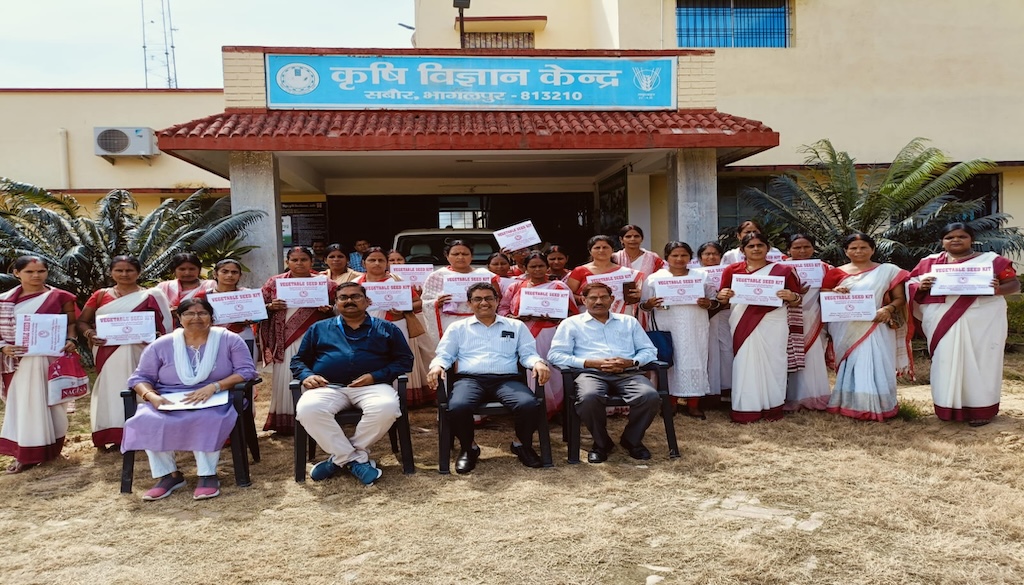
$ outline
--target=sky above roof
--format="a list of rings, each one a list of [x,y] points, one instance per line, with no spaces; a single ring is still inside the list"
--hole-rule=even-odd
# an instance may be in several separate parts
[[[363,47],[410,48],[412,32],[398,23],[414,24],[414,0],[169,0],[178,88],[222,87],[221,46],[237,45],[321,47]],[[0,36],[0,88],[145,88],[147,80],[143,46],[143,6],[148,20],[159,19],[161,0],[1,0],[0,18],[5,30]],[[149,61],[149,88],[167,87],[166,67],[158,49],[157,59]],[[149,34],[161,28],[146,28],[150,48],[163,44],[163,36]]]

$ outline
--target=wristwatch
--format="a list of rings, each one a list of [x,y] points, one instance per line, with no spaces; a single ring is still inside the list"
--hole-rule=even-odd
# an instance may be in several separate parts
[[[633,367],[635,368],[639,368],[640,364],[641,363],[637,360],[633,360]]]

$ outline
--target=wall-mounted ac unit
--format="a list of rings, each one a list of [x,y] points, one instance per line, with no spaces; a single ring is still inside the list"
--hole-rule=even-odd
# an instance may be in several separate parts
[[[153,129],[144,127],[94,127],[94,153],[105,158],[112,157],[147,157],[160,154]]]

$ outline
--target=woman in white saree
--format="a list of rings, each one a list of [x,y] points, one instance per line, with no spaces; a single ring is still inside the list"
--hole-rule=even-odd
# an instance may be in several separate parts
[[[923,258],[912,272],[909,287],[915,318],[921,320],[931,356],[931,382],[934,408],[938,419],[948,421],[965,421],[973,427],[989,424],[999,411],[1007,324],[1005,295],[1019,293],[1021,286],[1010,260],[992,252],[980,253],[973,249],[975,233],[967,224],[957,222],[946,225],[941,234],[943,252]],[[933,268],[944,265],[955,265],[961,268],[991,270],[994,295],[990,296],[958,295],[935,295],[931,292],[936,280]]]

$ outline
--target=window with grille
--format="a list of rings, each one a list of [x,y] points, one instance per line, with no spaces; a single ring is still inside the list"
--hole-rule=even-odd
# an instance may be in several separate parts
[[[534,32],[520,32],[492,33],[474,32],[465,34],[466,42],[466,48],[494,48],[517,49],[534,49]]]
[[[676,16],[678,46],[689,48],[742,47],[766,47],[781,48],[789,46],[790,28],[789,0],[677,0]]]

